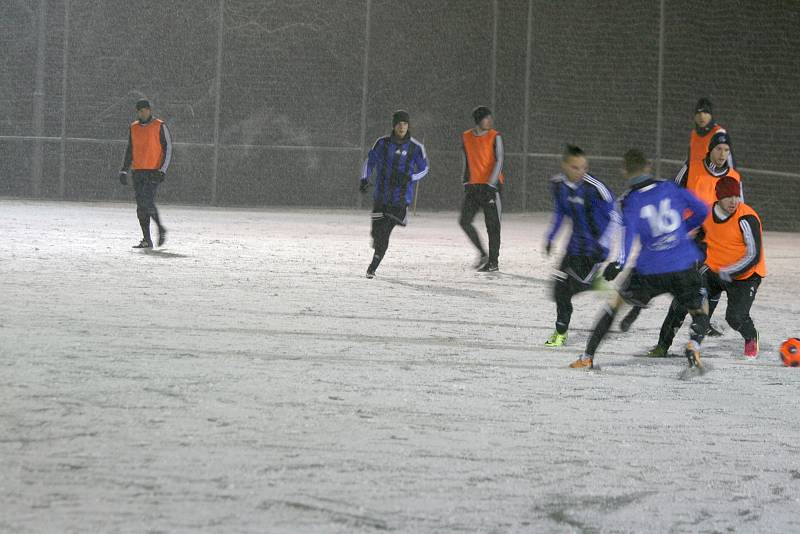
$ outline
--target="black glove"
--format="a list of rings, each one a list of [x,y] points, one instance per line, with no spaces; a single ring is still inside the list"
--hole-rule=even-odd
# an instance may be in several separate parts
[[[127,185],[128,183],[128,175],[127,171],[120,171],[119,174],[119,180],[122,185]]]
[[[604,270],[603,276],[606,281],[610,281],[614,280],[623,269],[619,262],[614,261],[608,264]]]
[[[155,183],[161,183],[163,182],[165,178],[165,173],[162,171],[158,170],[152,172],[151,176]]]
[[[369,185],[369,181],[367,180],[361,180],[360,183],[359,187],[359,191],[362,193],[366,193],[368,191]]]
[[[550,256],[552,247],[552,241],[547,241],[544,248],[546,256]]]

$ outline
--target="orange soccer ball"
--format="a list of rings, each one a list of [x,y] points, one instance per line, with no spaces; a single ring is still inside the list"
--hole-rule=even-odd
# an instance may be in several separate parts
[[[785,366],[798,367],[800,366],[800,339],[796,338],[789,338],[780,345],[780,356]]]

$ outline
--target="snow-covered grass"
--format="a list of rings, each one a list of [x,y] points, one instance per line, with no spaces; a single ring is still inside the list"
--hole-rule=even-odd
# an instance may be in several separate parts
[[[800,530],[800,370],[781,367],[776,348],[783,338],[799,335],[800,235],[767,233],[768,277],[762,285],[752,313],[762,336],[762,356],[756,361],[743,361],[743,342],[733,330],[706,342],[703,355],[713,371],[690,381],[678,380],[683,358],[649,359],[641,356],[654,342],[669,300],[660,297],[627,335],[612,331],[597,355],[602,372],[573,371],[566,365],[581,352],[605,296],[597,293],[579,296],[567,348],[545,349],[555,316],[548,281],[555,258],[543,259],[540,252],[547,216],[514,214],[505,217],[500,274],[477,274],[469,268],[475,258],[452,213],[416,215],[408,228],[396,230],[377,279],[363,278],[370,257],[368,212],[210,209],[162,206],[169,239],[164,248],[147,254],[130,250],[140,238],[133,205],[2,201],[0,212],[0,531],[15,532],[606,532],[787,532]],[[724,297],[714,322],[724,322]]]

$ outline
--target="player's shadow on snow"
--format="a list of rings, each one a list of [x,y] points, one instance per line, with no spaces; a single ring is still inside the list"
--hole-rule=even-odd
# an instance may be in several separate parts
[[[522,275],[506,272],[498,272],[494,273],[490,273],[500,278],[508,278],[520,280],[528,282],[541,283],[545,284],[553,281],[551,278],[547,278],[528,276]]]
[[[154,249],[143,249],[140,253],[145,255],[158,257],[165,258],[187,258],[191,256],[178,253],[170,252],[162,250]]]

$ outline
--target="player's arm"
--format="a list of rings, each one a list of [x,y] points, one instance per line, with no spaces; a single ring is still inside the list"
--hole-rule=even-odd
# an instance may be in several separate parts
[[[554,181],[552,184],[552,191],[554,203],[554,208],[553,217],[546,238],[546,246],[549,252],[550,244],[558,232],[563,222],[565,214],[564,210],[559,199],[559,189],[560,185],[559,182]]]
[[[504,150],[502,138],[500,134],[496,134],[494,141],[494,152],[496,161],[489,179],[488,183],[491,187],[498,188],[499,184],[499,178],[502,171],[504,160]]]
[[[680,187],[685,188],[688,180],[688,175],[689,165],[690,159],[687,158],[683,165],[674,178],[674,182]]]
[[[603,234],[600,239],[599,244],[607,251],[607,255],[612,249],[613,243],[617,242],[621,248],[622,244],[621,238],[623,226],[621,214],[616,208],[614,203],[612,201],[608,214],[608,224]]]
[[[132,135],[129,129],[129,134],[127,146],[121,171],[126,173],[131,168],[132,162]]]
[[[757,264],[761,259],[763,248],[761,226],[757,218],[751,215],[745,215],[739,219],[738,223],[746,246],[746,251],[743,257],[732,264],[724,267],[719,270],[719,275],[722,280],[729,281],[739,276]]]
[[[166,173],[171,162],[172,154],[172,144],[171,135],[165,123],[162,123],[160,130],[160,140],[163,156],[163,161],[159,170],[162,174]]]
[[[360,181],[363,183],[368,181],[373,172],[378,160],[378,150],[382,142],[382,138],[379,138],[373,145],[363,163]]]
[[[728,156],[727,161],[728,166],[733,169],[734,167],[735,169],[735,163],[733,155],[733,150],[731,149]],[[730,133],[726,130],[727,135],[728,134],[730,140]],[[732,144],[728,146],[733,146]]]
[[[630,257],[630,253],[633,246],[634,241],[638,234],[638,230],[639,216],[635,207],[627,206],[623,205],[622,223],[621,234],[622,234],[620,252],[617,261],[620,270],[624,269]]]
[[[462,173],[462,184],[464,185],[468,184],[470,179],[469,170],[468,160],[466,150],[462,140],[462,162],[463,166]]]
[[[411,181],[415,182],[420,180],[428,174],[429,170],[429,164],[424,144],[418,143],[418,150],[415,151],[414,156],[414,166],[415,172],[411,176]]]

